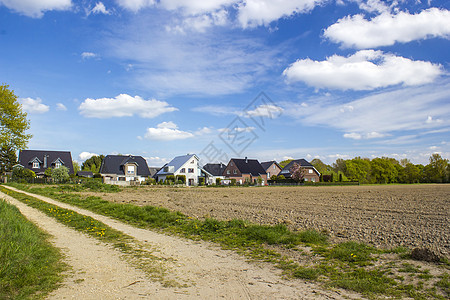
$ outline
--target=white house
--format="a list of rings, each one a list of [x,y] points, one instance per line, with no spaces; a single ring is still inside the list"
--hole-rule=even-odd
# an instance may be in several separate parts
[[[170,162],[163,166],[163,168],[157,172],[155,176],[158,181],[162,181],[166,180],[167,176],[172,175],[176,176],[179,175],[186,175],[186,185],[189,186],[198,185],[199,181],[199,177],[202,177],[202,169],[199,165],[199,158],[194,154],[186,154],[188,155],[178,156],[171,160]]]

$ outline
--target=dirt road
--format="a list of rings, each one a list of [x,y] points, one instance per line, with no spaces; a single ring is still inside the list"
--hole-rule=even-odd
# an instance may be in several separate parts
[[[361,298],[361,296],[350,292],[325,290],[318,285],[298,280],[285,280],[280,275],[280,271],[269,264],[263,263],[250,263],[240,256],[231,251],[227,251],[205,242],[196,242],[136,228],[97,214],[49,199],[43,196],[31,195],[42,200],[96,219],[134,238],[145,245],[152,255],[163,258],[171,280],[175,282],[174,287],[167,287],[158,282],[152,281],[142,272],[125,261],[122,254],[108,245],[62,225],[44,214],[0,192],[0,197],[17,206],[26,217],[47,232],[53,237],[51,241],[55,246],[62,249],[68,263],[73,269],[66,278],[62,287],[52,293],[48,299],[249,299],[324,299]]]

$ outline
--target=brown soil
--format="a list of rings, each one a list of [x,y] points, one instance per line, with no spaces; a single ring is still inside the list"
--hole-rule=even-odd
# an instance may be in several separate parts
[[[396,185],[332,187],[269,187],[187,188],[149,187],[127,188],[119,193],[89,193],[114,202],[159,206],[178,211],[195,218],[213,217],[220,220],[243,219],[259,224],[269,224],[284,223],[294,230],[312,228],[328,232],[333,241],[350,240],[362,241],[376,246],[387,247],[405,246],[410,248],[426,247],[441,255],[450,257],[450,185]]]

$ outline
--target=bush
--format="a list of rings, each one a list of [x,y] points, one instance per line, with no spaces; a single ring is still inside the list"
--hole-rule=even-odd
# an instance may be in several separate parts
[[[69,174],[69,170],[67,167],[63,166],[59,167],[52,170],[52,176],[51,174],[52,179],[53,179],[58,182],[62,182],[66,181],[70,178]]]
[[[235,186],[236,184],[236,179],[231,179],[231,183],[230,184],[231,186]]]
[[[185,182],[186,184],[186,176],[184,175],[176,175],[176,177],[177,181],[178,181],[184,184]]]
[[[25,168],[17,167],[15,169],[14,167],[12,174],[13,178],[28,179],[35,178],[36,176],[36,174],[31,170]]]
[[[166,181],[169,182],[169,181],[174,182],[175,182],[175,176],[173,175],[167,175],[166,177]]]
[[[205,178],[204,177],[200,177],[199,180],[199,185],[201,186],[205,185]]]
[[[221,185],[221,178],[216,178],[216,185]]]

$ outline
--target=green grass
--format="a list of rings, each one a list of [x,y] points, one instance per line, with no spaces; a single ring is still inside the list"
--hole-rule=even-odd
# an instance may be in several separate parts
[[[2,200],[0,200],[0,299],[17,299],[42,298],[47,294],[58,287],[63,279],[62,272],[68,268],[62,261],[62,256],[58,249],[54,248],[48,241],[48,235],[43,232],[21,215],[18,209]]]
[[[397,259],[403,259],[409,256],[409,249],[400,247],[389,250],[379,250],[365,244],[350,241],[338,244],[329,244],[327,234],[313,230],[299,232],[291,232],[285,225],[279,224],[274,226],[264,225],[257,225],[241,220],[220,221],[212,218],[204,220],[193,219],[178,212],[170,211],[164,208],[148,206],[141,207],[129,204],[113,203],[94,196],[87,197],[77,194],[68,192],[58,187],[37,188],[23,185],[14,185],[18,188],[42,195],[104,215],[112,217],[138,227],[153,229],[193,239],[200,239],[215,242],[228,249],[232,249],[253,259],[272,262],[281,269],[286,276],[316,281],[331,287],[336,287],[356,291],[370,298],[376,298],[381,296],[396,297],[406,296],[416,299],[442,299],[442,294],[448,293],[448,277],[443,276],[435,285],[437,278],[431,278],[428,273],[417,268],[404,264],[398,268],[392,261],[384,262],[381,257],[387,253],[396,255]],[[307,265],[302,265],[302,260],[291,260],[286,255],[281,255],[279,251],[293,251],[309,256]],[[414,283],[411,276],[399,276],[392,270],[420,273],[418,278],[429,281],[432,289],[426,287],[423,281]],[[303,253],[303,246],[312,250]]]

